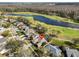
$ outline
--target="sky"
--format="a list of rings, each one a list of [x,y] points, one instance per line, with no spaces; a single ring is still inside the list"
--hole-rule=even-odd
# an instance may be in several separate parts
[[[79,0],[0,0],[0,2],[79,2]]]

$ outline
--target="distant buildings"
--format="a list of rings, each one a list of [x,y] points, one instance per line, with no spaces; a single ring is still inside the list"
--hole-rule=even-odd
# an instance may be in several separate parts
[[[79,51],[75,49],[71,49],[67,47],[65,48],[67,56],[68,57],[79,57]]]

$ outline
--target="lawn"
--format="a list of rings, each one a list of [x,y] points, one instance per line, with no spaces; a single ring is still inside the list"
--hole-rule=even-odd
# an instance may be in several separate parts
[[[66,46],[65,42],[60,40],[54,39],[52,39],[52,43],[50,43],[58,46]]]

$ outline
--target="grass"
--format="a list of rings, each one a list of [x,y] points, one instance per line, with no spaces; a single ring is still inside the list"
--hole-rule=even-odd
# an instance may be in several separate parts
[[[65,46],[66,45],[64,41],[59,40],[55,39],[52,39],[52,44],[54,44],[58,46]]]
[[[76,44],[75,48],[79,49],[79,44]]]

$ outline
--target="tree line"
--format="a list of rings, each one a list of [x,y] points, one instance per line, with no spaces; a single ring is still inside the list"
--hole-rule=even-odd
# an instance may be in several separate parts
[[[50,10],[48,9],[44,10],[46,9],[42,9],[30,8],[21,8],[17,7],[19,8],[0,8],[0,11],[3,12],[32,12],[44,14],[49,15],[54,15],[62,17],[74,19],[72,20],[79,23],[79,19],[78,14],[79,16],[79,10],[76,11],[72,10],[65,10],[67,11],[63,10]]]

